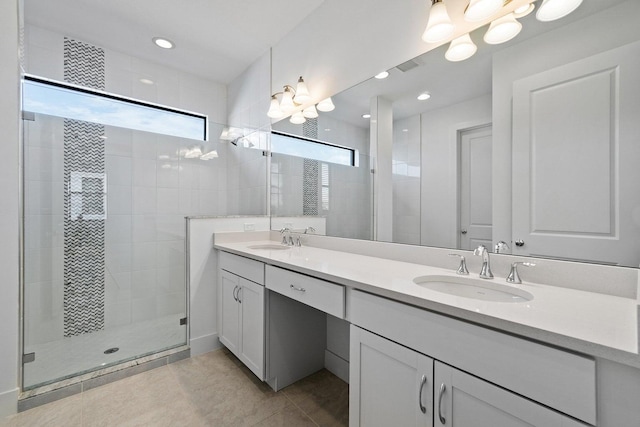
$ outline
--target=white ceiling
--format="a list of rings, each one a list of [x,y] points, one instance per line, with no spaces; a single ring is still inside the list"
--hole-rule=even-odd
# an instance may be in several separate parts
[[[294,28],[325,0],[86,0],[25,0],[25,23],[54,31],[130,55],[190,72],[217,82],[228,84],[253,62]],[[170,50],[159,49],[152,42],[152,38],[158,36],[168,38],[177,46]]]

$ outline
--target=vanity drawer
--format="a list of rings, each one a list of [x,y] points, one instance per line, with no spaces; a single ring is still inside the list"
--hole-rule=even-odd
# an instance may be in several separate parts
[[[343,286],[321,280],[279,268],[267,265],[265,275],[265,284],[268,289],[315,308],[339,318],[344,318],[345,312],[345,291]]]
[[[219,268],[264,286],[264,263],[229,253],[220,251],[219,254]]]

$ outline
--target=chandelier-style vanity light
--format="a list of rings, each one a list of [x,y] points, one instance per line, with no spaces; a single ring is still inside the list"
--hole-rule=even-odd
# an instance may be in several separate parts
[[[528,3],[517,8],[513,12],[493,20],[483,38],[487,44],[498,44],[506,42],[517,36],[522,29],[522,25],[517,19],[526,16],[534,10],[536,0],[532,0]],[[438,43],[449,39],[455,32],[455,27],[447,11],[443,0],[431,0],[432,4],[426,29],[422,37],[424,41],[431,43]],[[503,7],[509,4],[514,0],[469,0],[464,12],[464,20],[471,22],[481,22],[500,12]],[[584,0],[541,0],[541,4],[536,15],[537,20],[545,22],[562,18],[575,10]],[[467,33],[452,40],[445,54],[446,59],[450,61],[462,61],[472,56],[477,51],[477,47]]]
[[[269,118],[278,119],[291,114],[290,122],[294,124],[301,124],[305,122],[307,118],[318,118],[318,111],[332,111],[335,107],[329,97],[316,105],[310,105],[302,110],[296,111],[302,105],[313,100],[302,76],[300,76],[295,89],[290,85],[283,85],[283,92],[277,92],[272,95],[269,109],[267,113]],[[278,95],[282,95],[279,102]]]

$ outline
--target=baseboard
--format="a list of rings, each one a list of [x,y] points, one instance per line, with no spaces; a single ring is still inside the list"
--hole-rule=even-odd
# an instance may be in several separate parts
[[[325,350],[325,368],[332,373],[347,383],[349,383],[349,362],[345,360],[328,350]]]
[[[190,339],[191,357],[192,357],[212,351],[218,349],[222,347],[217,334],[212,334],[203,336],[199,337]]]
[[[15,388],[14,390],[11,390],[0,393],[0,421],[5,417],[12,415],[17,413],[17,405],[19,393],[19,389]]]

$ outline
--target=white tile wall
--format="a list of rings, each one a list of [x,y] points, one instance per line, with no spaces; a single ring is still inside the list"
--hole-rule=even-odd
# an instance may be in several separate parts
[[[420,146],[421,142],[420,129],[420,116],[414,116],[405,119],[394,121],[393,128],[392,164],[393,200],[393,243],[420,244],[420,167]]]

